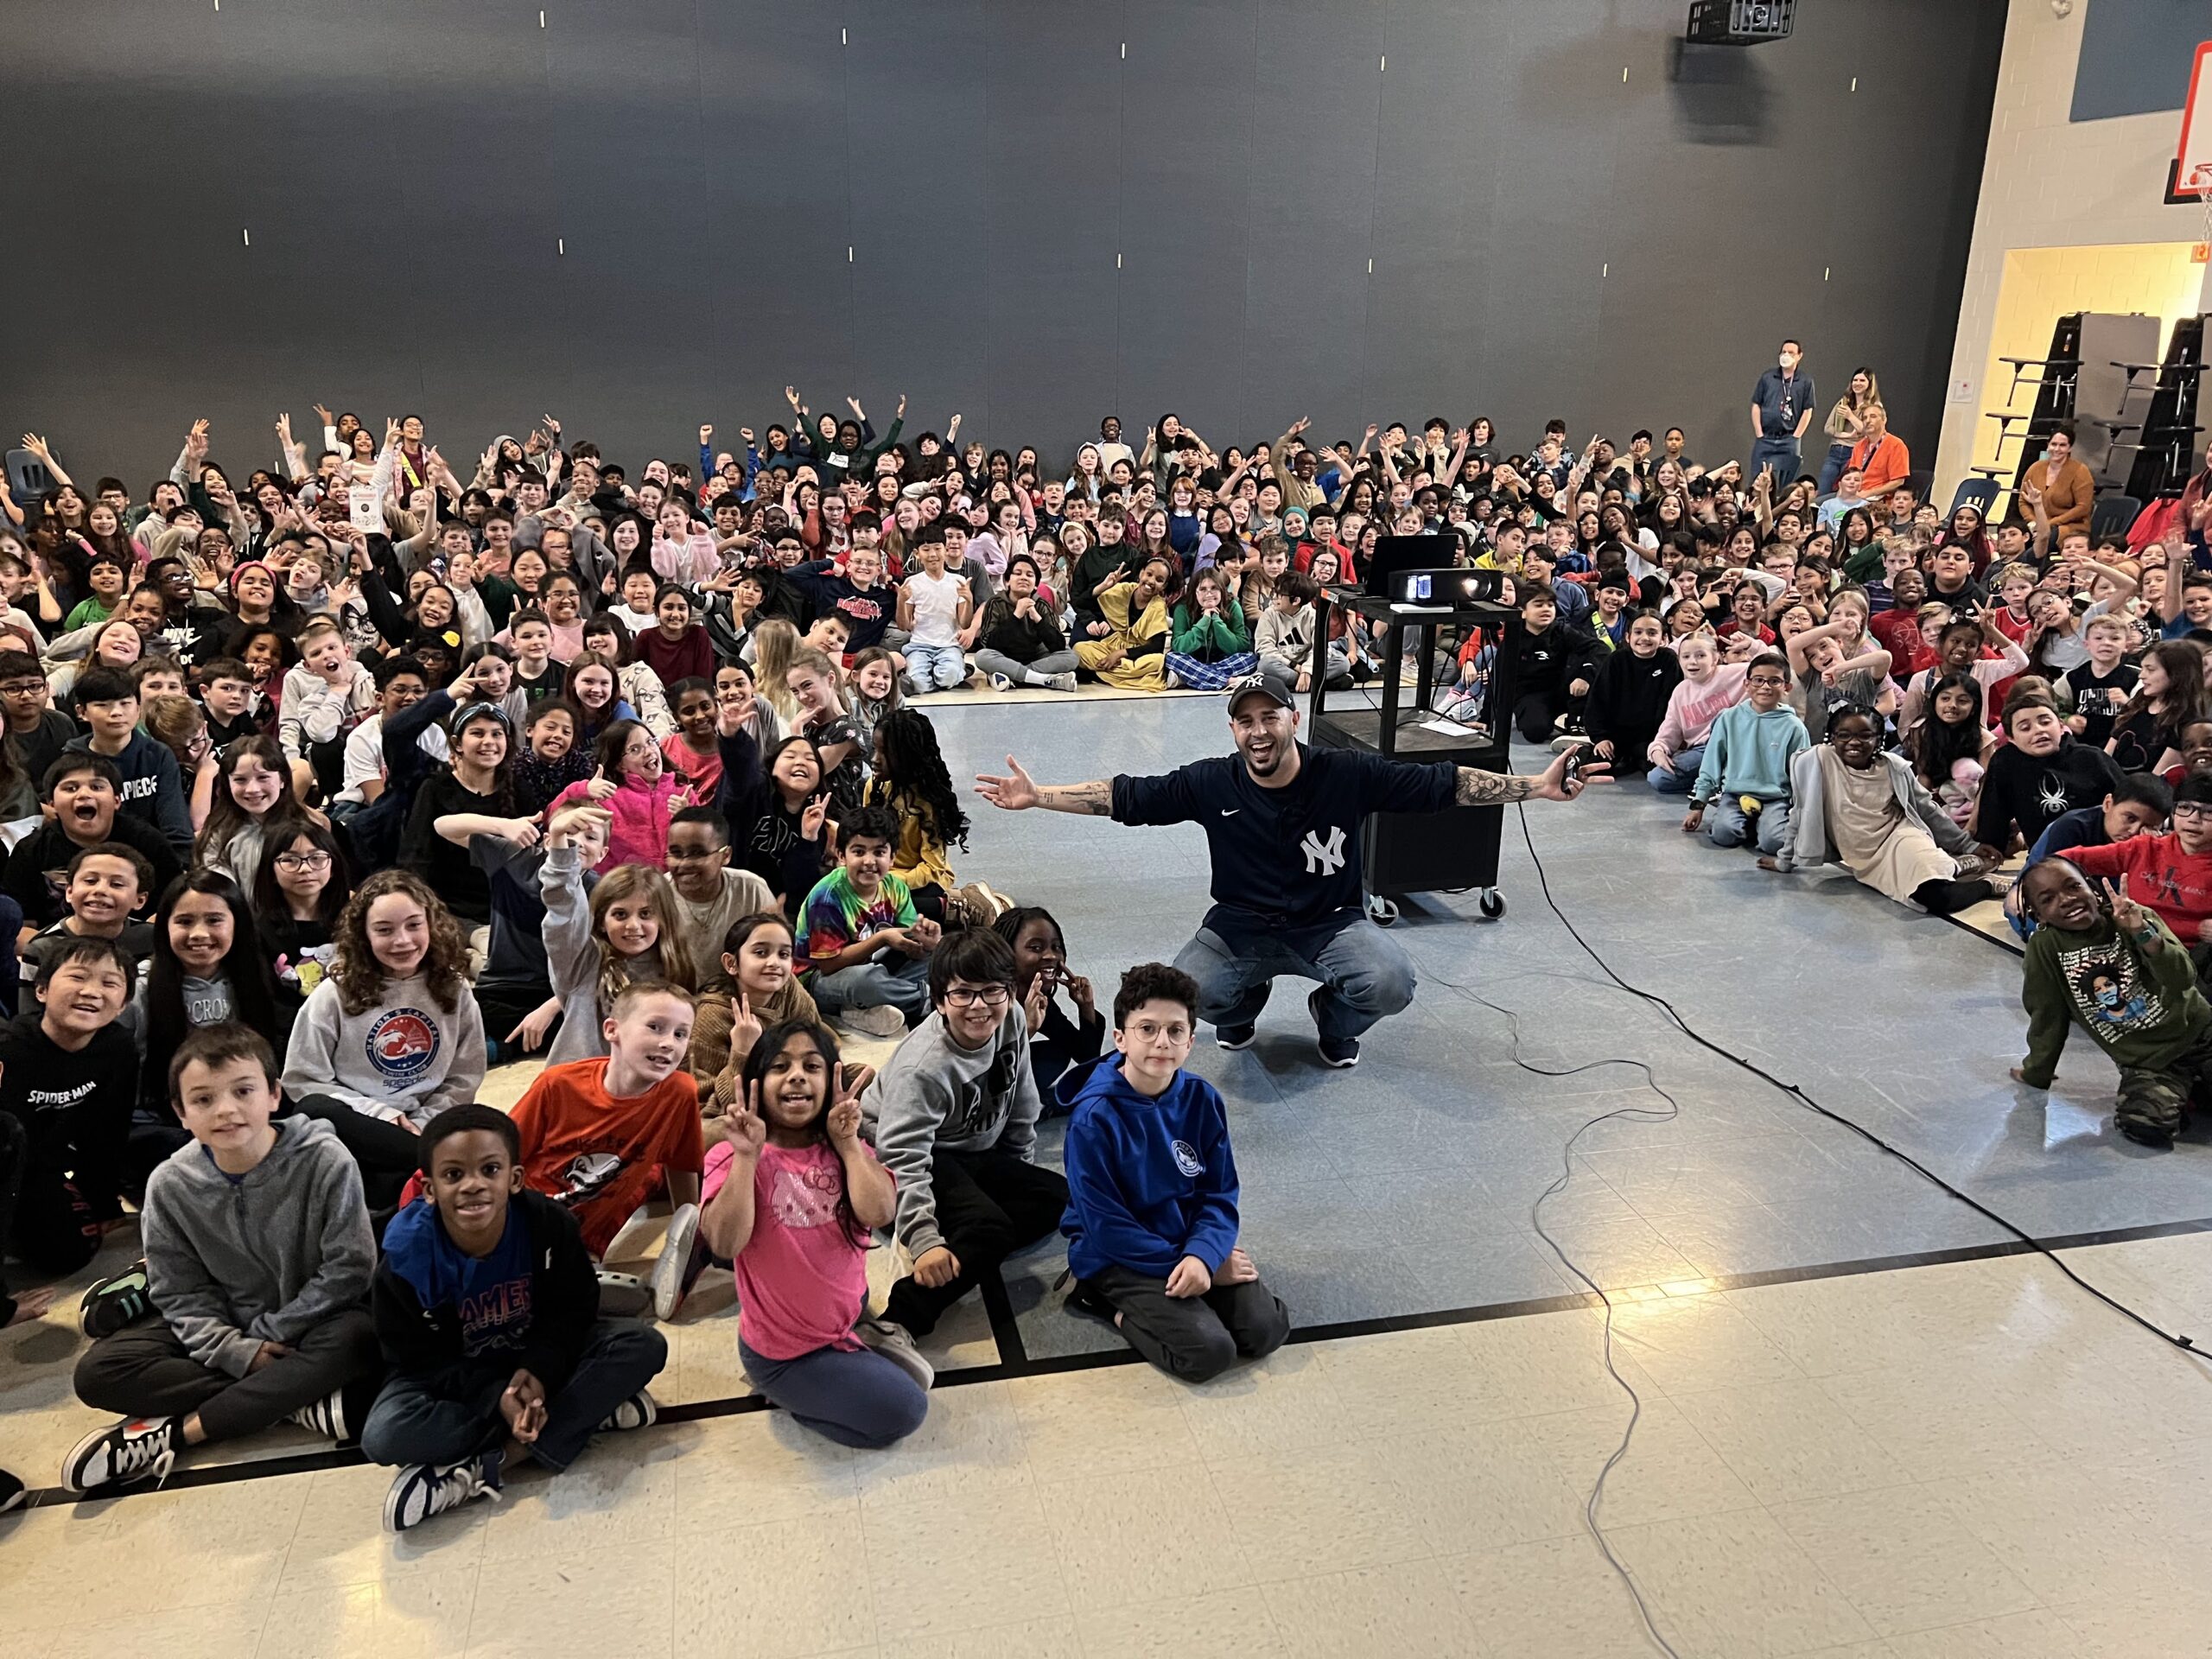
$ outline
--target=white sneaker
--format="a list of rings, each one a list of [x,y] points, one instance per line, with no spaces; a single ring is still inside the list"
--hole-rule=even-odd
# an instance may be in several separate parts
[[[405,1531],[437,1515],[461,1506],[486,1495],[497,1498],[499,1491],[497,1453],[491,1453],[453,1465],[421,1465],[402,1469],[388,1492],[384,1509],[384,1526],[390,1532]]]
[[[1589,744],[1592,741],[1580,732],[1567,732],[1556,736],[1550,741],[1549,747],[1553,753],[1564,753]]]
[[[1050,688],[1063,692],[1073,692],[1077,689],[1078,682],[1077,675],[1071,671],[1046,676]]]
[[[1014,683],[1010,677],[1002,674],[994,673],[989,677],[990,683],[994,690],[1001,692],[1008,691],[1013,689]]]
[[[911,1334],[901,1325],[883,1318],[864,1317],[855,1325],[854,1335],[870,1349],[899,1367],[925,1391],[934,1386],[934,1366],[920,1354]]]
[[[674,1211],[668,1225],[664,1244],[646,1279],[653,1295],[656,1319],[663,1322],[672,1319],[683,1300],[686,1271],[697,1233],[701,1213],[698,1205],[686,1203]]]
[[[598,1426],[598,1433],[630,1432],[651,1427],[657,1421],[658,1412],[657,1403],[648,1390],[641,1390],[619,1404],[609,1416]]]
[[[328,1439],[341,1441],[348,1438],[342,1392],[334,1392],[325,1399],[312,1402],[287,1415],[287,1421]]]
[[[66,1458],[61,1473],[62,1483],[68,1490],[82,1493],[107,1487],[130,1485],[149,1478],[164,1479],[172,1468],[178,1449],[178,1419],[128,1419],[83,1438]]]
[[[907,1028],[904,1015],[896,1008],[887,1004],[875,1007],[848,1009],[835,1016],[836,1023],[860,1034],[880,1039],[902,1036]]]
[[[1184,683],[1180,676],[1175,672],[1171,671],[1165,673],[1163,683],[1166,690],[1171,690],[1182,689]]]

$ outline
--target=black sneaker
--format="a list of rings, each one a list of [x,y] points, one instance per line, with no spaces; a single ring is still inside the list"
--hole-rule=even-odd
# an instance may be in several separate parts
[[[286,1421],[335,1441],[343,1441],[348,1438],[342,1392],[334,1392],[325,1399],[315,1401],[288,1414]]]
[[[2160,1150],[2170,1150],[2173,1146],[2174,1134],[2171,1128],[2140,1120],[2116,1120],[2115,1125],[2120,1135],[2132,1142]]]
[[[0,1514],[4,1514],[22,1505],[27,1498],[27,1489],[21,1479],[4,1469],[0,1469]]]
[[[130,1485],[149,1478],[166,1478],[176,1457],[176,1419],[130,1419],[85,1437],[67,1455],[61,1473],[62,1483],[68,1490],[81,1493],[109,1487]]]
[[[385,1529],[393,1532],[405,1531],[437,1515],[461,1506],[487,1494],[497,1499],[499,1490],[499,1457],[496,1452],[453,1465],[422,1465],[402,1469],[389,1491],[384,1510]]]
[[[1064,1306],[1068,1313],[1099,1320],[1109,1325],[1115,1325],[1115,1311],[1110,1302],[1087,1280],[1075,1279],[1064,1301]]]
[[[142,1259],[123,1272],[93,1285],[85,1294],[80,1303],[80,1328],[87,1339],[99,1340],[125,1328],[152,1312],[147,1263]]]
[[[1308,997],[1309,1014],[1315,1019],[1319,1053],[1325,1064],[1333,1068],[1348,1069],[1357,1065],[1360,1056],[1360,1043],[1354,1038],[1334,1042],[1319,1035],[1319,1020],[1318,1001],[1323,992],[1318,989]]]
[[[1224,1050],[1240,1051],[1250,1047],[1256,1039],[1256,1025],[1252,1023],[1234,1026],[1217,1026],[1216,1039],[1218,1046]]]

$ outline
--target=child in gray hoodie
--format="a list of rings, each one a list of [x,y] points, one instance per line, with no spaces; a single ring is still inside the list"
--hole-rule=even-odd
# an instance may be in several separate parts
[[[921,1336],[974,1285],[977,1274],[1057,1230],[1068,1201],[1068,1184],[1058,1172],[1034,1165],[1035,1127],[1040,1110],[1023,1009],[1014,996],[1015,965],[1012,950],[994,931],[969,929],[948,933],[930,957],[929,988],[934,1011],[911,1033],[861,1097],[864,1128],[897,1181],[896,1233],[912,1259],[913,1273],[892,1287],[884,1318]]]
[[[279,1100],[274,1053],[260,1034],[234,1023],[196,1028],[179,1046],[169,1070],[172,1103],[194,1138],[150,1174],[141,1222],[151,1296],[159,1315],[97,1341],[81,1358],[73,1380],[80,1400],[125,1419],[86,1437],[64,1462],[62,1482],[73,1491],[101,1490],[163,1477],[186,1447],[247,1435],[286,1419],[339,1440],[357,1433],[381,1382],[382,1361],[365,1300],[377,1255],[358,1168],[327,1123],[299,1116],[272,1122]]]

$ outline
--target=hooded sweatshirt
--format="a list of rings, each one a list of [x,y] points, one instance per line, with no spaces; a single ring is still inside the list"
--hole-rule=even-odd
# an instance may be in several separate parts
[[[441,1007],[423,976],[386,981],[378,1003],[358,1015],[344,1011],[336,979],[324,980],[307,998],[292,1031],[283,1080],[284,1090],[296,1100],[315,1093],[334,1097],[363,1115],[394,1122],[404,1118],[419,1128],[449,1106],[473,1102],[486,1071],[486,1056],[481,1017],[473,992],[464,985],[451,1012]]]
[[[1068,1239],[1069,1268],[1081,1279],[1093,1278],[1110,1265],[1164,1281],[1184,1256],[1195,1256],[1216,1274],[1237,1241],[1239,1184],[1229,1142],[1224,1098],[1212,1084],[1181,1071],[1160,1096],[1147,1096],[1127,1082],[1116,1053],[1071,1071],[1060,1081],[1059,1097],[1072,1107],[1064,1152],[1071,1198],[1060,1229]]]
[[[990,1041],[978,1050],[963,1049],[951,1039],[941,1012],[934,1012],[909,1034],[861,1096],[865,1130],[898,1185],[896,1230],[901,1242],[914,1257],[944,1243],[938,1224],[931,1180],[933,1157],[940,1151],[981,1152],[999,1147],[1032,1162],[1040,1103],[1029,1059],[1026,1020],[1020,1005],[1013,1002]]]
[[[275,1122],[276,1142],[260,1163],[240,1177],[226,1174],[197,1141],[181,1147],[151,1172],[140,1221],[151,1295],[170,1330],[194,1362],[233,1378],[244,1378],[262,1343],[295,1344],[312,1328],[365,1300],[376,1264],[376,1248],[357,1166],[327,1122],[296,1116]]]
[[[626,863],[639,863],[656,869],[664,869],[672,813],[692,804],[687,783],[676,772],[664,769],[650,783],[634,775],[624,775],[613,794],[594,803],[590,798],[588,780],[571,784],[563,790],[548,808],[548,822],[569,806],[597,804],[612,813],[608,853],[600,868],[603,873]]]

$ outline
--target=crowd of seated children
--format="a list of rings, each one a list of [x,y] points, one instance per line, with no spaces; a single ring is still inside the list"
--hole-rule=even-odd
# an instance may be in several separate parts
[[[2137,774],[2212,766],[2206,683],[2212,556],[2196,522],[2130,555],[2024,495],[2010,521],[1935,513],[1905,480],[1876,498],[1841,493],[1640,443],[1506,453],[1488,422],[1395,426],[1325,448],[1300,422],[1266,444],[1217,450],[1171,416],[1131,448],[1110,418],[1064,477],[1038,454],[814,421],[793,394],[798,429],[632,469],[550,425],[456,475],[411,416],[374,432],[341,414],[233,486],[203,421],[143,495],[107,476],[86,490],[41,443],[51,489],[1,499],[0,620],[0,1001],[21,1004],[10,1037],[56,1077],[111,1068],[121,1085],[32,1112],[22,1065],[0,1074],[0,1152],[32,1173],[3,1230],[26,1264],[81,1263],[156,1172],[193,1151],[168,1066],[200,1034],[238,1022],[265,1035],[280,1086],[280,1141],[321,1122],[352,1160],[371,1217],[405,1204],[408,1271],[371,1294],[427,1321],[389,1362],[412,1381],[378,1449],[400,1463],[396,1523],[487,1490],[524,1446],[557,1468],[601,1422],[628,1422],[660,1353],[604,1320],[577,1218],[524,1190],[524,1163],[557,1155],[463,1116],[442,1179],[427,1132],[467,1107],[493,1054],[602,1069],[559,1122],[621,1121],[633,1099],[759,1120],[713,1150],[751,1146],[753,1184],[838,1159],[848,1224],[807,1242],[746,1233],[762,1296],[810,1262],[849,1290],[854,1217],[885,1200],[913,1265],[871,1348],[920,1388],[896,1328],[926,1330],[979,1268],[1061,1223],[1065,1196],[1030,1161],[1036,1120],[1079,1073],[1124,1109],[1146,1097],[1204,1116],[1204,1095],[1134,1067],[1125,1009],[1116,1042],[1052,919],[954,872],[966,822],[928,721],[900,703],[984,677],[1007,693],[1206,686],[1255,660],[1335,682],[1370,671],[1373,639],[1313,608],[1319,582],[1356,579],[1382,534],[1449,534],[1469,563],[1506,572],[1522,617],[1513,708],[1489,708],[1495,640],[1445,639],[1439,708],[1540,741],[1592,741],[1691,804],[1690,823],[1790,867],[1833,855],[1889,895],[1937,908],[1964,898],[1989,860],[2095,812],[2069,848],[2141,859],[2177,892],[2194,879],[2195,777],[2182,781],[2171,835],[2123,836],[2162,807]],[[1216,1230],[1160,1274],[1166,1303],[1204,1277],[1232,1350],[1265,1346],[1264,1307]],[[841,1071],[830,1047],[766,1033],[824,1017],[906,1042],[880,1077]],[[843,1342],[844,1291],[752,1345],[764,1371]],[[1221,1357],[1219,1333],[1146,1324],[1186,1374]],[[672,1306],[714,1239],[658,1263],[651,1295]],[[497,1309],[524,1274],[548,1278],[535,1334]],[[87,1308],[88,1327],[149,1305],[144,1273]],[[844,1105],[858,1090],[862,1141],[890,1126],[880,1169],[856,1157]],[[613,1035],[642,1005],[666,1027],[618,1056]],[[1179,1214],[1219,1203],[1225,1152]],[[694,1169],[675,1166],[652,1189],[685,1206]],[[779,1103],[752,1105],[743,1080],[775,1066]],[[1909,767],[1872,743],[1893,717]],[[181,1426],[131,1468],[194,1442]],[[598,1238],[629,1191],[589,1215]]]

